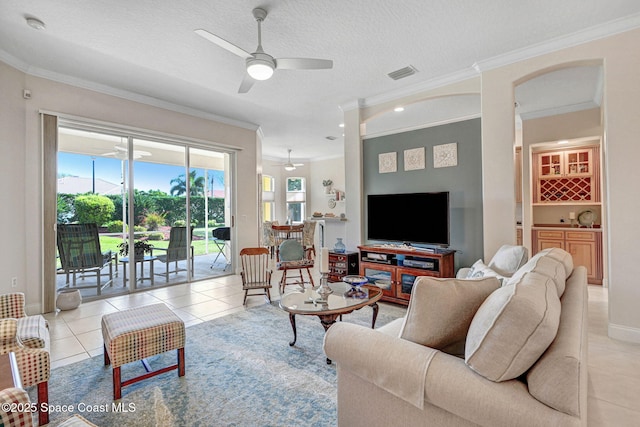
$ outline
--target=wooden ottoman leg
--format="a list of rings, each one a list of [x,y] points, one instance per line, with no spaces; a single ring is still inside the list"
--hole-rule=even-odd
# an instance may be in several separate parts
[[[106,347],[106,345],[103,345],[103,351],[104,361],[104,365],[106,366],[110,364],[110,360]]]
[[[121,398],[121,371],[120,367],[115,367],[117,368],[113,368],[113,390],[114,400],[117,400]]]
[[[49,415],[48,411],[44,410],[46,405],[48,405],[48,382],[42,382],[37,385],[38,396],[39,416],[39,425],[43,426],[49,423]]]
[[[180,377],[185,375],[185,352],[184,348],[180,348],[177,350],[178,356],[178,374]]]

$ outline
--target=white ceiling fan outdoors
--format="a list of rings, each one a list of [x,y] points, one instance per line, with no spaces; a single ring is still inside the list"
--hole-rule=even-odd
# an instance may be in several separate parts
[[[255,8],[252,12],[254,17],[258,23],[258,45],[254,53],[250,53],[239,47],[204,29],[196,29],[195,33],[236,55],[246,59],[246,73],[240,86],[238,93],[247,93],[256,80],[268,80],[273,74],[275,69],[331,69],[333,66],[333,60],[306,58],[275,58],[265,52],[262,47],[261,40],[261,25],[267,16],[267,11],[261,8]]]
[[[128,160],[128,147],[123,143],[114,146],[114,151],[101,154],[101,156],[113,157],[117,158],[121,160]],[[151,156],[151,152],[140,150],[133,150],[133,158],[138,159],[147,156]]]
[[[303,163],[292,163],[291,160],[291,149],[288,149],[288,162],[283,164],[285,170],[288,171],[292,171],[296,169],[297,167],[302,166],[305,164]]]

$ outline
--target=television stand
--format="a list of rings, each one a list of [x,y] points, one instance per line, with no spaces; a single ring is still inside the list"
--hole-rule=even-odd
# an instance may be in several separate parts
[[[382,300],[406,305],[408,304],[415,279],[420,276],[429,276],[441,278],[454,277],[454,260],[455,250],[434,248],[420,248],[403,245],[364,245],[358,247],[360,251],[360,275],[367,277],[369,281],[369,286],[376,286],[383,290]]]

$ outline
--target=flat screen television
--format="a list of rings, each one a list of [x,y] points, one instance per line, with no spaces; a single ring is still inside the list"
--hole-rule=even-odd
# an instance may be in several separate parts
[[[386,241],[418,243],[441,246],[449,246],[449,192],[444,192],[424,193],[388,194],[368,195],[367,206],[367,240],[379,240]]]

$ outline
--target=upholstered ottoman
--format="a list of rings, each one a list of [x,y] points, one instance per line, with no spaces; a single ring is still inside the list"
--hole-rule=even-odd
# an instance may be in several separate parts
[[[168,308],[163,304],[155,304],[104,315],[102,319],[102,330],[104,345],[104,359],[105,365],[111,364],[113,369],[113,390],[114,400],[121,399],[121,388],[139,381],[176,369],[179,376],[184,376],[185,372],[184,348],[185,342],[185,329],[184,322]],[[152,371],[144,359],[158,354],[177,349],[177,364]],[[147,373],[125,381],[121,380],[120,366],[135,361],[142,361]]]

